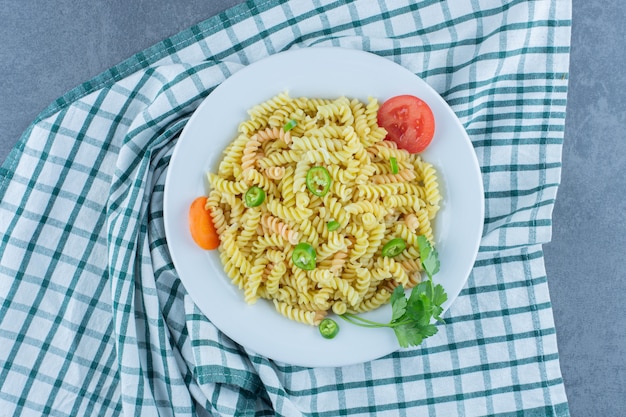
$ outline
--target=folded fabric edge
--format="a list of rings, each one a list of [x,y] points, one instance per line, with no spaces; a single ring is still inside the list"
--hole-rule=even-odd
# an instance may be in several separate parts
[[[245,368],[243,363],[229,365],[213,363],[204,355],[211,355],[211,350],[207,350],[207,346],[200,342],[200,334],[206,334],[216,330],[206,317],[200,310],[189,295],[185,293],[184,300],[184,306],[187,325],[192,347],[193,359],[195,363],[193,371],[197,378],[198,383],[202,385],[219,383],[233,385],[249,392],[254,395],[259,394],[264,388],[258,377]]]

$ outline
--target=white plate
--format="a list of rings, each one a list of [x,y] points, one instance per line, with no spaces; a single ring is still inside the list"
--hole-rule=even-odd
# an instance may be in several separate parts
[[[335,98],[343,95],[365,101],[371,95],[381,102],[395,95],[410,94],[420,97],[432,107],[436,122],[436,133],[432,143],[422,156],[438,169],[443,201],[434,228],[442,268],[434,279],[443,285],[449,297],[445,309],[458,296],[474,264],[483,228],[484,202],[481,174],[474,150],[468,137],[457,117],[441,97],[419,77],[391,61],[370,53],[338,48],[307,48],[276,54],[240,70],[217,87],[196,110],[181,134],[171,159],[165,185],[164,218],[167,241],[175,267],[185,288],[203,313],[222,331],[236,342],[257,353],[277,361],[300,366],[340,366],[372,360],[398,350],[398,343],[391,329],[366,329],[338,320],[341,330],[335,339],[329,340],[322,338],[315,327],[294,322],[278,314],[271,303],[261,300],[251,306],[244,303],[242,292],[232,284],[224,272],[217,251],[203,251],[193,243],[187,225],[188,206],[193,199],[206,193],[205,173],[210,170],[215,173],[224,148],[235,138],[238,125],[247,118],[247,109],[287,90],[292,97],[301,96]],[[387,322],[391,316],[391,307],[386,306],[366,315],[372,319]]]

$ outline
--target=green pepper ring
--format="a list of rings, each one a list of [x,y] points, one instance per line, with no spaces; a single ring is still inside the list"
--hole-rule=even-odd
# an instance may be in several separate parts
[[[382,249],[382,257],[394,257],[403,252],[406,248],[406,242],[401,238],[394,238],[385,244]]]
[[[294,120],[292,119],[288,121],[283,127],[284,132],[286,132],[292,129],[296,126],[297,126],[297,122]]]
[[[256,207],[262,204],[265,199],[266,195],[265,190],[257,186],[254,186],[249,188],[246,192],[244,196],[245,204],[248,207]]]
[[[324,318],[319,325],[319,330],[322,336],[327,339],[332,339],[338,334],[339,330],[339,325],[333,320],[329,318]]]
[[[390,159],[391,173],[395,175],[399,173],[399,167],[397,159],[398,158],[392,157]]]
[[[293,251],[292,256],[292,260],[295,266],[301,269],[306,270],[311,270],[315,269],[316,265],[316,254],[315,250],[311,244],[305,242],[301,242],[296,245]]]
[[[332,220],[327,223],[327,230],[330,231],[328,232],[338,230],[341,225],[338,221],[334,220]]]
[[[306,185],[310,192],[317,196],[322,197],[327,194],[330,188],[332,180],[331,176],[329,172],[325,167],[321,166],[316,166],[309,169],[306,175]]]

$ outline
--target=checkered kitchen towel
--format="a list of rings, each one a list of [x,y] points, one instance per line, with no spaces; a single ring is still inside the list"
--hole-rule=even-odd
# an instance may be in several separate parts
[[[372,1],[299,0],[295,1],[251,0],[159,43],[76,88],[54,102],[31,125],[2,167],[0,185],[0,415],[174,415],[391,416],[568,415],[541,245],[551,238],[551,214],[559,181],[567,88],[571,8],[570,0]],[[277,363],[244,350],[217,331],[188,298],[172,264],[164,236],[162,210],[164,181],[173,145],[191,113],[213,88],[238,69],[271,54],[290,48],[337,46],[371,51],[408,68],[431,84],[452,107],[469,133],[482,168],[486,202],[485,230],[479,255],[465,288],[445,316],[448,324],[418,348],[401,350],[372,362],[340,368],[303,368]]]

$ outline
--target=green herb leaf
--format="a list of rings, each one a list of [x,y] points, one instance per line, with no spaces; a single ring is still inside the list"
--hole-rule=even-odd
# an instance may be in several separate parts
[[[417,239],[420,255],[422,265],[424,270],[431,279],[438,272],[440,268],[440,264],[437,251],[432,246],[426,237],[420,234]]]
[[[439,283],[434,287],[433,298],[433,302],[437,308],[433,312],[433,316],[436,320],[440,322],[444,322],[440,315],[444,309],[440,306],[446,302],[448,297],[443,287]]]
[[[393,329],[400,346],[405,348],[411,346],[418,346],[422,342],[424,337],[422,333],[422,329],[415,323],[411,322],[400,326],[394,327]]]
[[[402,285],[395,288],[391,296],[390,300],[392,308],[392,317],[391,322],[396,321],[405,315],[407,303],[407,299],[405,298],[404,289]]]
[[[434,286],[433,295],[433,302],[438,305],[442,305],[447,299],[448,298],[443,287],[439,284],[438,284]]]
[[[407,303],[407,316],[416,322],[421,320],[421,319],[426,313],[426,311],[422,297],[428,289],[428,282],[424,281],[415,287],[412,290]]]
[[[421,333],[424,338],[426,338],[434,335],[438,332],[438,328],[434,325],[433,324],[429,324],[421,329]]]
[[[421,236],[417,239],[422,265],[429,279],[423,281],[412,289],[408,299],[402,285],[396,286],[390,298],[392,313],[391,320],[387,323],[374,322],[352,313],[346,313],[339,316],[346,321],[356,325],[373,328],[386,327],[392,328],[401,347],[418,346],[423,340],[436,334],[438,329],[433,320],[444,322],[440,316],[443,311],[442,304],[448,300],[444,288],[440,284],[434,285],[432,278],[435,273],[439,271],[440,266],[437,252],[425,237]]]

